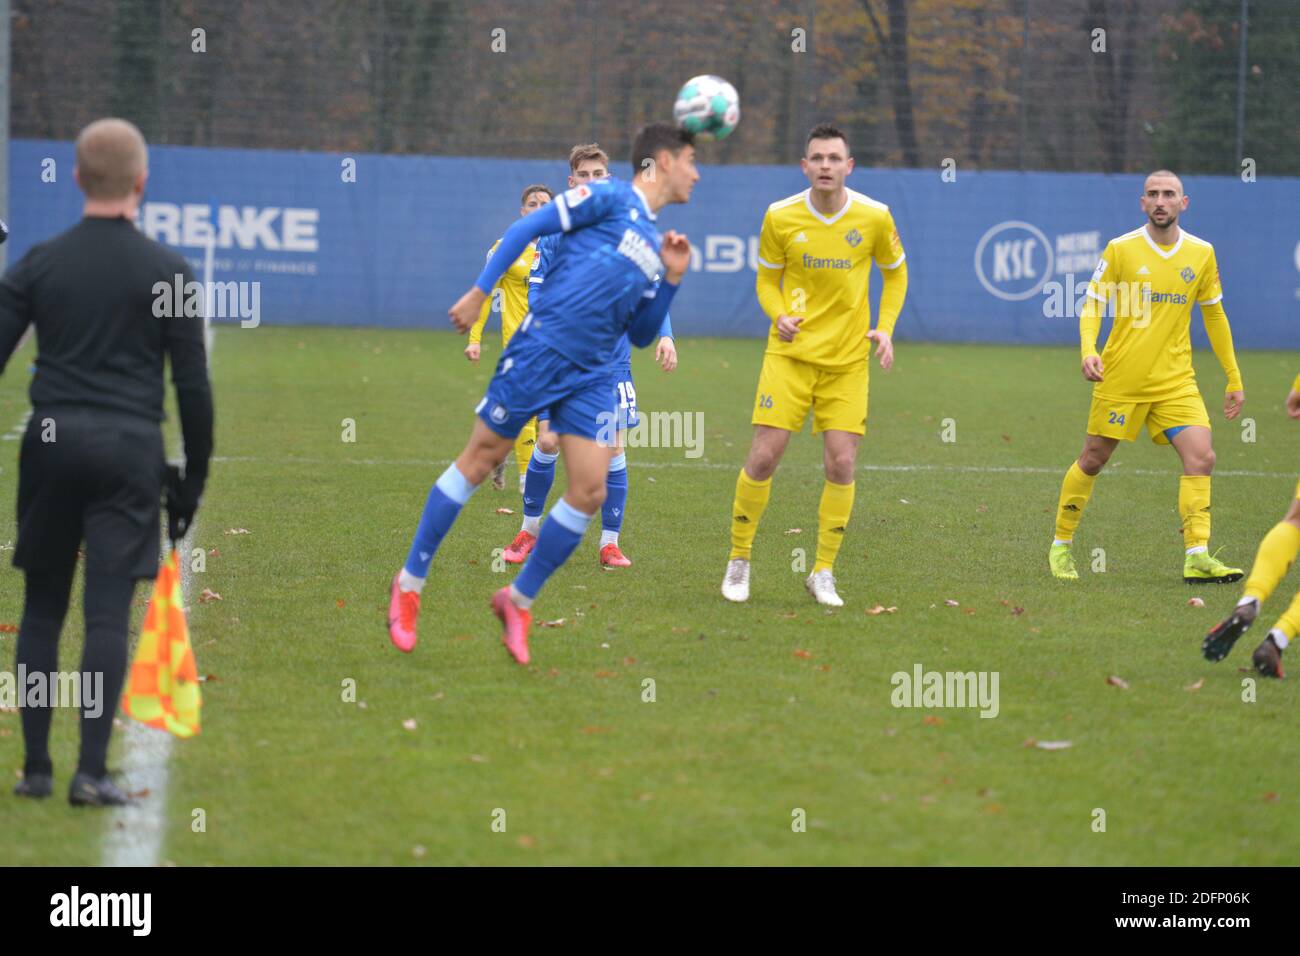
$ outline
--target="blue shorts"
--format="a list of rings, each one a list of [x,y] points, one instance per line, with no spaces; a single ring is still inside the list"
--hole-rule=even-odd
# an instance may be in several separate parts
[[[571,434],[598,441],[609,429],[617,414],[613,401],[608,368],[593,370],[582,368],[551,348],[523,340],[528,337],[517,334],[503,352],[484,396],[476,408],[476,413],[493,432],[513,440],[533,416],[550,418],[550,429],[558,434]]]
[[[613,385],[613,398],[618,416],[618,430],[624,430],[634,428],[639,424],[639,417],[637,411],[636,394],[632,378],[631,364],[615,369]]]

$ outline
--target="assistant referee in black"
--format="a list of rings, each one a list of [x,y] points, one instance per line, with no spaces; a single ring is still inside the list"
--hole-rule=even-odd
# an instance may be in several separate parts
[[[156,576],[160,551],[160,499],[166,490],[172,540],[182,537],[198,507],[213,446],[213,409],[201,315],[175,315],[170,290],[163,304],[154,286],[192,281],[184,258],[143,235],[133,224],[148,177],[146,141],[133,123],[105,118],[86,127],[77,138],[75,179],[86,197],[82,221],[61,235],[35,246],[0,279],[0,374],[28,326],[34,324],[37,344],[36,371],[29,391],[33,412],[21,446],[14,564],[25,573],[25,601],[17,644],[17,665],[28,673],[58,671],[58,640],[68,607],[79,550],[84,545],[84,617],[86,633],[81,673],[102,676],[102,700],[82,708],[80,756],[68,795],[72,805],[120,805],[130,801],[106,773],[107,750],[127,665],[130,606],[138,580]],[[47,797],[53,790],[53,768],[48,746],[52,712],[49,706],[21,707],[25,753],[24,775],[14,792],[23,797]],[[184,473],[166,466],[163,438],[164,357],[169,358],[178,401],[186,462]]]

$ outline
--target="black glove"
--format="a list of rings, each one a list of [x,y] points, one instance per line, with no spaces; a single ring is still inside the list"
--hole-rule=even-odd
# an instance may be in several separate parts
[[[180,468],[175,465],[168,465],[166,475],[166,506],[168,514],[168,533],[173,546],[187,533],[199,505],[203,482],[199,474],[190,470],[183,478]]]

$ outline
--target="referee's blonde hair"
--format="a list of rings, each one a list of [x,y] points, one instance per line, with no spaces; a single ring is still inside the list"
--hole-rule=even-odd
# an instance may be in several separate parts
[[[121,199],[130,195],[138,178],[147,168],[147,148],[143,135],[133,123],[119,118],[105,118],[93,122],[82,130],[76,141],[76,161],[77,177],[83,191],[88,199],[107,200]]]

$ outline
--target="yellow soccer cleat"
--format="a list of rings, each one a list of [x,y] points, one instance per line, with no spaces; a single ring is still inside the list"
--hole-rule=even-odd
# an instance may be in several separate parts
[[[1064,580],[1077,580],[1079,576],[1074,561],[1072,553],[1068,544],[1053,544],[1049,551],[1049,567],[1054,577]]]
[[[1244,577],[1243,569],[1228,567],[1217,559],[1216,555],[1211,555],[1207,550],[1186,555],[1183,576],[1185,582],[1189,584],[1202,583],[1228,583],[1237,581]]]

